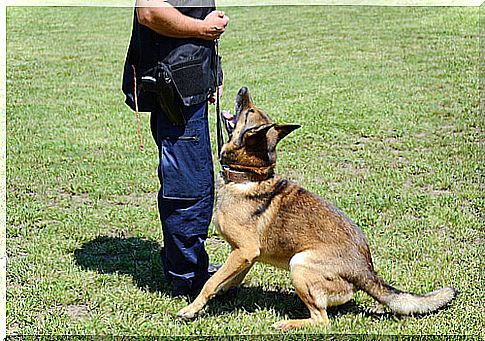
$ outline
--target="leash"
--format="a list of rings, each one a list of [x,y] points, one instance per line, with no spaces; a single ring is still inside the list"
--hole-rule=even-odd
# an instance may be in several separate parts
[[[140,151],[144,152],[144,147],[142,139],[141,129],[140,126],[140,122],[138,106],[137,86],[137,82],[135,66],[133,64],[132,66],[134,78],[134,93],[135,109],[137,124],[138,133],[139,141],[139,147]]]
[[[220,87],[218,74],[219,70],[219,38],[215,42],[215,80],[216,102],[216,118],[217,124],[216,122],[217,128],[217,150],[218,152],[217,154],[219,161],[221,157],[221,152],[223,144],[222,120],[221,115],[220,104],[219,85]]]

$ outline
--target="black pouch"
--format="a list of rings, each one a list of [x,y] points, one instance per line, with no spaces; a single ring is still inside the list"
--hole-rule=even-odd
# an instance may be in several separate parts
[[[205,44],[199,44],[189,43],[184,41],[170,52],[167,56],[154,67],[145,71],[141,77],[143,91],[153,92],[159,104],[172,124],[177,126],[184,125],[186,121],[183,111],[183,107],[199,104],[207,100],[209,94],[215,90],[215,82],[213,66],[213,55],[214,47],[212,42]]]
[[[170,122],[176,126],[181,126],[186,124],[185,117],[182,108],[183,104],[181,100],[175,85],[170,67],[162,62],[160,62],[154,67],[145,71],[141,78],[143,91],[152,92],[154,93],[158,103]]]
[[[171,52],[164,58],[163,63],[169,67],[171,72],[173,82],[177,92],[181,99],[182,103],[186,106],[190,106],[202,103],[207,100],[209,94],[214,90],[213,85],[215,81],[213,77],[212,61],[213,57],[213,42],[201,43],[196,43],[184,42]]]

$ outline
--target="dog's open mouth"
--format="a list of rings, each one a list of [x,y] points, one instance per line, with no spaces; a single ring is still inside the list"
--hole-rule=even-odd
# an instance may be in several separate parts
[[[232,133],[236,125],[237,120],[236,119],[236,115],[233,114],[229,111],[223,111],[222,114],[224,125],[227,132],[228,132],[229,138],[230,140],[232,137]]]
[[[222,114],[225,120],[225,123],[230,127],[228,128],[234,129],[236,122],[236,115],[233,114],[228,111],[223,111]]]
[[[236,101],[235,114],[233,114],[229,111],[222,111],[222,120],[226,130],[229,136],[229,140],[231,140],[232,136],[238,120],[240,114],[243,109],[251,100],[248,89],[247,87],[242,87],[238,92],[236,96]]]

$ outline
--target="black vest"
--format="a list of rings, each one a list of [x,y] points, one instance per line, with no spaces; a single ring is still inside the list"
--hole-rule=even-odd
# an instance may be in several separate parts
[[[124,66],[122,89],[126,97],[125,103],[135,110],[134,91],[134,74],[136,73],[137,98],[139,111],[151,112],[157,104],[153,93],[143,91],[141,87],[141,76],[148,70],[154,67],[160,62],[166,62],[171,65],[196,63],[200,73],[195,77],[189,77],[195,73],[180,74],[179,78],[186,79],[185,84],[181,84],[182,87],[188,88],[189,92],[182,96],[183,104],[188,105],[198,104],[206,100],[208,95],[214,90],[214,73],[212,69],[214,56],[214,42],[200,39],[184,39],[167,37],[159,34],[147,27],[138,23],[136,9],[134,14],[132,34]],[[173,0],[169,2],[185,15],[202,20],[215,8],[213,0]],[[201,7],[200,3],[204,3],[207,7]],[[187,7],[179,7],[181,3]]]

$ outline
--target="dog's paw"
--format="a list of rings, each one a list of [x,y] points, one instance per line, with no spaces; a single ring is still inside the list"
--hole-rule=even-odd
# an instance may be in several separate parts
[[[282,332],[292,329],[300,328],[304,326],[305,323],[301,320],[286,320],[275,323],[273,326],[274,328],[279,330]]]
[[[292,329],[303,328],[303,327],[319,325],[330,327],[330,323],[327,317],[327,319],[323,319],[319,321],[315,321],[315,320],[310,318],[308,319],[288,320],[284,320],[274,324],[273,327],[281,331],[282,332]]]
[[[186,307],[180,310],[176,315],[177,318],[184,320],[192,320],[195,316],[197,312],[189,305],[189,306]]]

